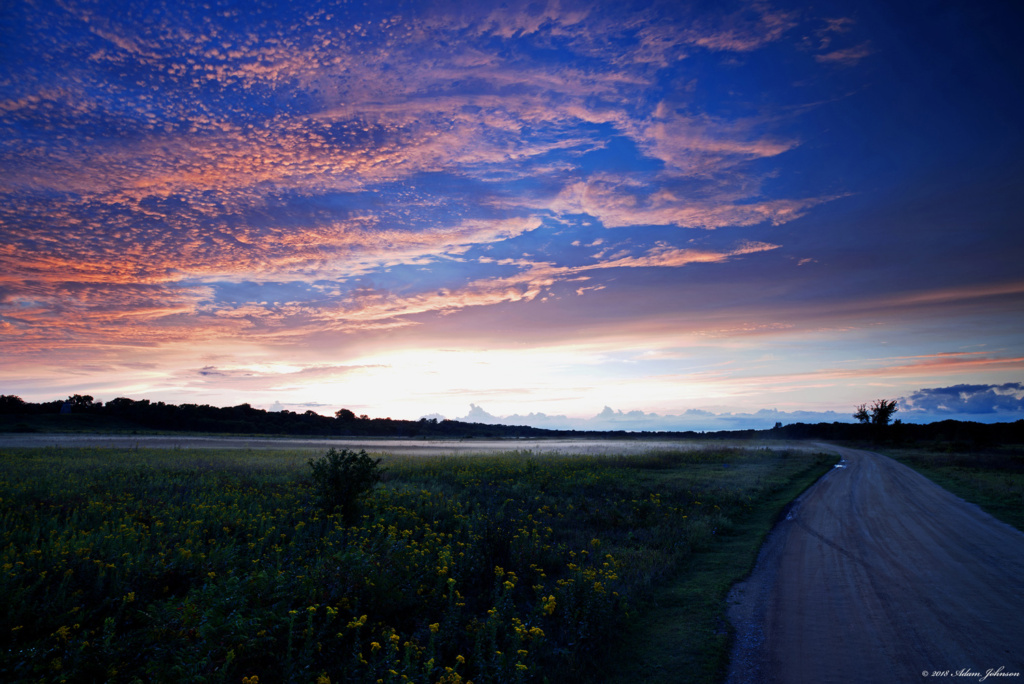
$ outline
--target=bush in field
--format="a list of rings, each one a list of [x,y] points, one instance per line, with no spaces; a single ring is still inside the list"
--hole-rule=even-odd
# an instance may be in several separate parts
[[[318,505],[329,514],[340,509],[343,519],[350,523],[355,521],[358,511],[358,499],[378,482],[383,471],[379,466],[381,459],[371,459],[364,450],[357,452],[346,449],[339,451],[332,447],[320,460],[309,459],[308,463],[312,471],[314,493]]]

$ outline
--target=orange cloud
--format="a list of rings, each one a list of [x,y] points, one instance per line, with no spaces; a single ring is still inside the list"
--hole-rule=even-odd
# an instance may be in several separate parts
[[[475,280],[460,288],[404,295],[376,290],[352,292],[339,306],[310,309],[284,307],[281,317],[300,314],[310,317],[305,323],[319,327],[325,324],[334,329],[361,329],[369,322],[384,322],[397,326],[413,324],[411,317],[426,313],[444,314],[468,308],[535,300],[556,283],[584,279],[582,275],[589,271],[620,268],[676,268],[695,263],[720,263],[732,258],[776,249],[777,245],[748,242],[731,251],[719,252],[709,250],[677,249],[666,246],[655,247],[642,257],[626,257],[580,266],[557,266],[550,263],[522,261],[515,263],[523,269],[515,275]],[[588,287],[581,290],[597,290],[603,287]]]

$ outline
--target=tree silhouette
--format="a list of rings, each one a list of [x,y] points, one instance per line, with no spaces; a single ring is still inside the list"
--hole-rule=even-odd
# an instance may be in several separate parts
[[[893,415],[898,411],[897,400],[892,400],[878,399],[869,408],[865,405],[860,405],[852,416],[862,423],[873,427],[877,437],[887,428]]]

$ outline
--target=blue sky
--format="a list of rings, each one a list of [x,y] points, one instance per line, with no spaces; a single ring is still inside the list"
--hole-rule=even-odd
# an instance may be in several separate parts
[[[904,419],[1014,420],[1024,416],[1024,286],[1022,221],[1024,61],[1013,35],[1022,13],[1007,3],[866,2],[776,3],[373,2],[243,3],[80,2],[8,2],[0,15],[0,389],[38,402],[77,393],[223,405],[243,403],[331,413],[341,407],[380,417],[466,416],[471,406],[499,418],[540,414],[584,421],[604,411],[657,417],[658,426],[695,428],[759,423],[759,416],[849,418],[855,406],[881,397],[902,399]]]

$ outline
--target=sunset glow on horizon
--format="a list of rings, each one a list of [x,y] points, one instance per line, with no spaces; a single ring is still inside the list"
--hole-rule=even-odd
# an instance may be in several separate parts
[[[649,429],[732,429],[799,421],[850,420],[856,404],[898,397],[903,421],[1024,419],[1024,57],[1015,40],[1022,12],[1006,3],[852,2],[508,2],[127,2],[14,0],[0,11],[0,391],[43,402],[74,394],[333,413],[341,407],[374,417],[510,419],[546,427]]]

